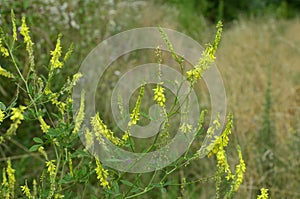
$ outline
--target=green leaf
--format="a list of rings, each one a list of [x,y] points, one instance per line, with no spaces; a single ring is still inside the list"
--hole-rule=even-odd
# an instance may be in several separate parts
[[[48,135],[56,137],[60,135],[60,132],[57,130],[59,129],[49,128],[47,134]]]
[[[35,137],[33,138],[34,142],[41,144],[43,143],[43,140],[41,138]]]
[[[59,182],[62,184],[66,184],[71,182],[75,179],[69,174],[66,174],[62,180]]]
[[[119,187],[118,182],[114,181],[113,182],[113,187],[115,192],[118,193],[119,191]]]
[[[31,152],[37,151],[38,149],[41,145],[34,145],[28,150]]]
[[[134,187],[136,186],[132,183],[128,181],[124,180],[120,180],[122,183],[130,187]]]
[[[84,180],[83,181],[84,178],[87,174],[88,170],[86,166],[83,166],[80,170],[76,170],[75,173],[74,172],[76,178],[79,182],[83,182]]]
[[[23,8],[26,10],[27,9],[29,5],[29,1],[28,0],[24,0],[23,3]]]
[[[143,190],[139,187],[137,187],[133,188],[130,192],[131,193],[136,193],[141,191]]]
[[[6,110],[6,106],[1,102],[0,103],[0,109],[4,111]]]

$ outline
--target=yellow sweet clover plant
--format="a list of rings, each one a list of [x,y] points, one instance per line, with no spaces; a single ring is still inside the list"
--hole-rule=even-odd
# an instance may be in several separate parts
[[[18,129],[23,122],[36,125],[38,129],[33,127],[32,134],[28,135],[24,131],[21,136],[32,137],[31,147],[26,150],[26,155],[45,167],[41,171],[39,179],[32,176],[24,175],[26,179],[22,178],[22,182],[15,177],[16,169],[13,168],[11,160],[7,158],[7,167],[2,169],[2,179],[0,193],[0,197],[5,199],[18,198],[44,198],[85,197],[85,193],[90,189],[90,182],[95,182],[102,188],[97,192],[101,198],[132,198],[137,197],[157,188],[163,189],[171,182],[167,182],[168,176],[180,168],[186,166],[199,157],[199,153],[193,154],[188,150],[183,158],[178,159],[175,163],[165,168],[159,177],[159,182],[154,182],[158,177],[158,171],[153,172],[150,182],[146,185],[140,180],[141,174],[137,174],[132,183],[125,179],[126,173],[105,167],[100,160],[88,153],[86,149],[92,149],[95,142],[103,144],[104,138],[119,147],[134,150],[130,135],[131,127],[137,124],[142,114],[141,109],[142,99],[145,92],[145,83],[142,84],[135,105],[128,118],[127,130],[122,138],[118,138],[117,134],[108,128],[107,124],[100,117],[100,113],[96,113],[94,117],[90,118],[90,127],[81,128],[85,115],[85,96],[83,91],[81,95],[81,103],[78,111],[73,117],[72,108],[72,89],[83,75],[79,73],[74,74],[72,78],[68,78],[64,85],[58,89],[51,88],[53,79],[59,70],[63,70],[74,49],[72,44],[64,56],[61,42],[62,34],[58,35],[54,49],[49,52],[49,62],[47,70],[48,74],[38,74],[34,54],[34,44],[30,35],[30,30],[26,22],[26,18],[22,17],[20,25],[13,11],[11,11],[12,27],[11,43],[1,36],[0,41],[0,56],[6,59],[11,59],[11,63],[16,72],[4,66],[0,68],[0,75],[16,82],[22,95],[16,94],[19,99],[15,104],[9,104],[8,108],[0,109],[0,124],[5,130],[5,134],[0,136],[0,143],[4,144],[5,140],[13,140]],[[238,146],[239,164],[235,166],[235,171],[231,170],[227,159],[226,148],[228,144],[234,119],[230,115],[226,127],[220,136],[212,137],[213,141],[208,148],[210,157],[215,155],[217,171],[215,178],[216,184],[216,198],[221,197],[221,194],[228,198],[232,197],[238,190],[243,180],[243,176],[246,170],[246,165],[243,159],[241,150]],[[215,39],[213,43],[206,46],[199,61],[192,70],[186,72],[187,80],[193,84],[197,81],[216,59],[215,54],[221,38],[223,24],[219,21]],[[165,122],[164,128],[158,134],[166,139],[170,139],[168,130],[170,117],[173,113],[168,112],[166,106],[167,97],[163,82],[159,82],[152,91],[152,99],[163,111]],[[17,25],[21,26],[20,33],[23,38],[30,68],[29,72],[23,70],[23,62],[14,57],[15,45],[21,50],[21,41],[17,36]],[[183,60],[177,55],[163,30],[159,29],[173,57],[184,72]],[[183,133],[188,133],[197,128],[184,122],[180,128]],[[212,136],[220,126],[219,119],[215,119],[213,127],[210,127],[207,133]],[[181,181],[181,189],[183,193],[185,187],[192,183],[185,176]],[[200,112],[198,133],[203,130],[204,112]],[[81,144],[77,134],[84,131],[85,149]],[[221,183],[229,184],[228,189],[223,195],[220,189]],[[267,198],[268,194],[266,190],[262,188],[260,199]],[[153,143],[148,150],[157,149],[161,146]],[[160,65],[162,61],[161,51],[157,50]],[[75,191],[79,186],[78,197]],[[9,123],[4,125],[3,122]],[[127,186],[128,190],[124,191]]]

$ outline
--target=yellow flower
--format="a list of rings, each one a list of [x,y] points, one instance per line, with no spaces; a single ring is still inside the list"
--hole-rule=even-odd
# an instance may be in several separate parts
[[[0,66],[0,75],[8,78],[14,78],[14,75],[6,70]]]
[[[26,108],[25,106],[19,106],[19,108],[12,108],[12,116],[10,118],[11,120],[17,123],[20,123],[21,120],[25,120],[24,119],[23,113]]]
[[[187,71],[187,79],[193,84],[202,77],[203,73],[208,69],[215,60],[215,54],[218,47],[219,43],[220,42],[223,29],[223,25],[221,21],[219,21],[216,27],[217,29],[217,31],[214,42],[213,44],[208,44],[204,51],[203,50],[202,55],[198,62],[194,67],[192,70]]]
[[[26,51],[28,52],[29,56],[29,60],[31,68],[31,70],[34,65],[33,47],[34,43],[33,43],[29,34],[30,31],[29,30],[28,26],[27,26],[25,17],[22,17],[22,22],[20,34],[24,37],[24,41],[26,45]]]
[[[236,171],[234,183],[233,188],[234,191],[237,191],[241,184],[243,180],[243,176],[246,170],[246,166],[244,161],[242,155],[240,148],[238,146],[238,153],[240,162],[236,167]]]
[[[63,65],[61,61],[59,60],[61,56],[62,51],[61,48],[61,44],[60,40],[62,35],[60,34],[59,33],[57,40],[56,46],[54,51],[51,51],[50,53],[52,57],[50,61],[50,70],[53,70],[57,68],[62,68],[62,64]]]
[[[58,100],[59,95],[58,93],[54,93],[48,88],[50,87],[46,87],[45,92],[46,95],[48,95],[48,98],[51,99],[51,103],[56,106],[61,113],[64,113],[66,109],[67,106],[66,103],[62,102]]]
[[[33,179],[33,195],[36,196],[37,196],[37,183],[35,179]]]
[[[54,197],[54,199],[60,199],[64,198],[64,195],[56,193]]]
[[[257,199],[267,199],[269,195],[268,193],[268,189],[264,188],[262,188],[260,189],[261,193],[261,194],[257,196]]]
[[[229,115],[227,124],[225,129],[221,135],[222,136],[215,136],[215,140],[208,146],[208,150],[210,151],[208,155],[208,157],[209,157],[214,154],[218,154],[216,153],[220,150],[223,150],[228,144],[229,140],[228,136],[231,134],[231,130],[233,122],[233,120],[232,115]],[[219,127],[219,122],[215,121],[214,122],[215,126],[218,127]]]
[[[42,132],[47,133],[48,133],[48,131],[50,127],[51,126],[47,125],[42,116],[40,116],[38,117],[40,124],[40,125]]]
[[[7,166],[6,170],[8,178],[8,185],[12,198],[14,198],[14,188],[16,180],[15,177],[15,169],[13,169],[11,163],[10,159],[8,159],[7,162]]]
[[[16,131],[18,128],[19,124],[21,124],[21,121],[24,120],[23,112],[25,111],[26,107],[24,106],[19,106],[19,108],[12,108],[12,116],[10,118],[13,122],[10,127],[7,131],[5,136],[9,139]]]
[[[30,194],[30,190],[27,184],[27,181],[25,181],[25,185],[21,186],[20,187],[23,193],[27,198],[31,199],[32,197],[31,192]]]
[[[226,179],[228,180],[232,178],[233,178],[233,176],[231,172],[230,167],[228,163],[227,158],[225,152],[225,150],[223,149],[221,150],[220,150],[216,153],[217,161],[217,166],[219,170],[226,173]]]
[[[202,74],[203,74],[204,70],[200,68],[194,68],[194,69],[187,71],[187,79],[193,83],[194,82],[201,78]]]
[[[81,100],[79,110],[77,115],[75,119],[75,126],[72,133],[75,134],[79,131],[81,125],[84,119],[85,114],[84,113],[84,108],[85,98],[85,94],[84,89],[81,93]]]
[[[79,72],[73,75],[72,84],[75,86],[78,81],[83,75]]]
[[[122,136],[122,140],[126,141],[125,142],[129,139],[130,135],[129,132],[124,132],[126,133]]]
[[[94,118],[93,116],[92,119],[91,123],[93,127],[95,134],[96,137],[99,142],[103,143],[102,135],[103,136],[105,137],[114,144],[118,146],[124,145],[123,144],[123,143],[119,138],[115,137],[113,132],[104,124],[99,115],[99,113],[97,113]]]
[[[0,108],[0,125],[1,123],[2,122],[3,122],[5,116],[2,110]]]
[[[104,188],[106,188],[110,189],[110,186],[108,181],[109,173],[108,175],[108,170],[104,169],[101,164],[99,160],[97,159],[96,158],[96,163],[97,167],[95,169],[97,175],[97,179],[100,181],[100,185]]]
[[[6,47],[4,47],[2,43],[2,39],[0,36],[0,54],[1,52],[3,57],[8,57],[9,55],[9,53]]]
[[[55,176],[55,172],[56,168],[55,163],[54,165],[55,160],[49,160],[51,161],[47,161],[46,164],[47,170],[50,176],[51,177]]]
[[[50,191],[47,198],[52,198],[54,194],[54,192],[56,188],[55,178],[56,174],[56,165],[54,164],[55,160],[51,160],[46,162],[47,172],[49,173],[50,179]]]
[[[154,100],[159,106],[164,107],[165,105],[166,99],[164,94],[164,90],[166,90],[160,85],[158,83],[155,89],[153,89],[154,93]]]
[[[27,26],[25,17],[23,15],[22,20],[22,22],[20,34],[24,37],[24,42],[27,43],[31,41],[31,39],[29,33],[30,32],[28,26]]]
[[[139,95],[134,108],[130,116],[130,120],[131,119],[128,124],[129,128],[132,124],[136,124],[139,119],[140,111],[141,101],[144,94],[144,85],[142,85],[140,89]]]

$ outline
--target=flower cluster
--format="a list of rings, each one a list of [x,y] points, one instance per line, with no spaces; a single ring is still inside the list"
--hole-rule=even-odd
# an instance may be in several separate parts
[[[9,129],[7,131],[5,135],[6,139],[10,139],[12,135],[14,135],[16,131],[21,123],[22,119],[23,121],[24,119],[23,111],[24,112],[26,108],[25,106],[19,106],[19,108],[12,108],[12,116],[9,118],[12,120],[12,124],[11,124]]]
[[[116,137],[115,137],[113,132],[104,124],[99,115],[99,113],[97,113],[94,118],[93,116],[92,119],[91,123],[93,127],[95,134],[96,137],[99,142],[103,142],[102,136],[106,137],[106,138],[114,144],[118,146],[119,146],[123,145],[123,141]]]
[[[40,124],[40,125],[42,132],[47,133],[48,133],[48,131],[50,127],[51,126],[47,125],[47,124],[44,120],[42,116],[40,116],[38,117]]]
[[[129,130],[128,132],[127,130],[123,136],[122,135],[122,140],[126,141],[124,142],[128,141],[128,140],[130,136]]]
[[[233,176],[228,163],[225,149],[224,149],[228,144],[229,138],[227,137],[231,134],[231,130],[233,121],[232,115],[230,115],[229,118],[227,125],[221,136],[215,136],[215,140],[208,146],[209,154],[208,152],[208,157],[212,156],[214,154],[216,155],[217,161],[217,167],[228,175],[226,175],[227,180],[231,179],[235,176]],[[213,135],[215,129],[219,129],[220,128],[220,124],[218,119],[217,119],[213,121],[214,127],[215,128],[210,128],[208,134]]]
[[[50,88],[50,81],[48,81],[44,92],[46,92],[45,93],[51,101],[52,104],[56,106],[61,113],[63,113],[65,112],[68,105],[72,103],[72,97],[68,97],[65,101],[61,101],[58,99],[64,92],[68,92],[70,93],[72,89],[76,84],[78,81],[82,76],[82,74],[80,73],[75,73],[77,74],[73,75],[72,81],[68,79],[68,83],[63,87],[61,92],[59,93],[52,92]],[[51,77],[52,73],[50,70],[50,75]]]
[[[8,78],[14,78],[14,75],[6,70],[0,66],[0,75]]]
[[[50,191],[48,197],[48,198],[52,198],[52,197],[54,194],[56,187],[55,179],[56,175],[56,169],[55,160],[51,160],[46,162],[47,172],[49,173],[50,179]]]
[[[222,134],[221,136],[215,136],[215,139],[212,144],[208,146],[208,150],[210,151],[208,155],[208,157],[209,157],[214,154],[217,154],[217,152],[223,150],[228,144],[229,139],[228,137],[231,133],[231,131],[233,123],[233,118],[231,114],[228,119],[229,119],[225,129]],[[219,127],[218,126],[220,125],[218,121],[214,121],[215,126]]]
[[[25,181],[25,185],[21,186],[20,187],[23,193],[27,198],[31,199],[32,197],[31,192],[30,194],[30,190],[27,184],[27,181]]]
[[[55,163],[54,165],[55,160],[51,160],[46,162],[47,172],[49,173],[50,177],[51,177],[55,176],[55,172],[56,168]]]
[[[208,44],[206,48],[203,52],[201,57],[198,62],[191,71],[187,71],[187,78],[192,84],[196,82],[201,78],[203,74],[211,65],[215,60],[216,59],[215,54],[218,47],[219,43],[220,42],[223,29],[223,25],[221,21],[219,21],[216,27],[217,28],[217,32],[213,44]]]
[[[0,125],[1,123],[2,122],[3,122],[5,116],[2,110],[0,108]]]
[[[50,53],[52,57],[50,61],[50,71],[51,71],[57,68],[62,68],[63,65],[61,61],[59,60],[61,56],[62,51],[61,48],[61,42],[60,40],[62,35],[60,34],[59,33],[57,40],[56,46],[53,52],[52,50]]]
[[[214,154],[216,155],[217,163],[217,168],[218,168],[216,181],[217,195],[218,195],[220,190],[221,176],[225,175],[226,180],[231,183],[230,187],[230,191],[226,193],[229,197],[230,196],[238,190],[243,180],[243,177],[246,170],[246,165],[243,159],[240,147],[238,145],[237,149],[239,158],[239,163],[240,164],[236,165],[235,173],[233,174],[228,163],[225,148],[228,144],[229,140],[228,136],[231,134],[231,130],[233,125],[233,118],[231,114],[228,118],[228,121],[226,127],[221,136],[215,136],[215,140],[206,148],[209,150],[208,157],[212,156]],[[213,122],[215,126],[210,133],[214,133],[215,127],[219,128],[220,124],[218,120],[216,120]]]
[[[268,193],[268,189],[264,188],[261,188],[260,192],[261,190],[261,194],[257,196],[257,199],[267,199],[269,195]]]
[[[97,167],[95,169],[97,175],[97,179],[100,181],[100,185],[104,188],[106,188],[110,189],[110,186],[108,181],[109,173],[108,175],[108,170],[104,169],[101,164],[101,162],[97,159],[96,158],[96,163]]]
[[[24,120],[23,112],[25,111],[26,107],[24,106],[19,106],[19,108],[12,108],[12,116],[9,118],[17,125],[19,125],[21,122],[21,120]]]
[[[28,52],[29,56],[29,60],[31,68],[34,66],[34,60],[33,51],[33,47],[34,43],[33,43],[29,34],[30,31],[29,30],[28,26],[27,26],[25,17],[22,17],[22,23],[20,33],[24,38],[24,42],[26,45],[26,51]]]
[[[141,101],[144,94],[144,85],[142,85],[140,89],[139,95],[134,108],[130,116],[130,120],[131,119],[128,124],[129,128],[132,124],[136,124],[139,119],[140,111]]]
[[[8,178],[8,187],[10,191],[12,198],[14,198],[14,188],[16,180],[15,177],[15,169],[12,168],[12,165],[10,159],[8,159],[7,162],[7,166],[6,170]]]
[[[154,100],[159,106],[164,107],[165,105],[166,99],[164,94],[164,90],[165,90],[161,85],[157,84],[156,88],[153,89],[154,93]]]
[[[246,165],[243,159],[242,154],[240,148],[238,148],[239,162],[239,163],[236,167],[236,171],[235,171],[236,173],[234,178],[234,182],[232,186],[232,189],[235,191],[237,191],[239,188],[243,180],[243,176],[246,170]]]
[[[9,53],[6,47],[4,47],[2,43],[2,39],[0,36],[0,53],[1,53],[3,57],[8,57],[9,55]]]

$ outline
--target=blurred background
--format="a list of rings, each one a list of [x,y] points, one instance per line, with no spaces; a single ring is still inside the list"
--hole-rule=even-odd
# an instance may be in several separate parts
[[[235,198],[255,198],[261,187],[269,188],[271,198],[281,198],[295,199],[300,198],[300,20],[300,0],[156,0],[146,1],[98,0],[0,0],[0,27],[10,27],[10,9],[14,10],[17,20],[17,24],[21,24],[21,16],[25,15],[35,44],[35,57],[38,73],[46,72],[45,67],[49,61],[49,52],[54,49],[58,33],[63,33],[62,44],[64,51],[73,43],[75,48],[74,53],[67,65],[57,76],[57,88],[63,84],[66,76],[75,73],[86,56],[98,43],[115,34],[133,28],[151,26],[159,26],[176,30],[184,33],[196,40],[203,46],[214,39],[215,25],[219,19],[224,22],[224,30],[222,40],[217,53],[217,65],[222,75],[225,84],[228,103],[228,113],[234,113],[234,127],[229,148],[229,161],[234,165],[238,160],[234,145],[240,144],[247,167],[245,179]],[[110,95],[110,90],[113,86],[123,65],[135,65],[147,60],[140,52],[129,58],[120,59],[114,67],[106,75],[103,81],[112,83],[98,86],[106,92],[99,99],[99,109],[111,128],[113,128],[113,119],[110,114],[109,103],[104,99]],[[213,158],[203,158],[172,175],[170,180],[179,181],[182,176],[194,180],[213,175],[216,162]],[[184,198],[212,198],[215,192],[214,181],[188,185],[185,189]],[[7,83],[5,77],[0,77],[0,101],[8,104],[14,95],[14,84]],[[23,126],[23,133],[19,135],[24,145],[30,147],[32,139],[28,139],[34,136],[33,127]],[[199,94],[203,107],[209,108],[209,96],[203,82]],[[167,187],[168,193],[167,198],[175,198],[181,187]],[[140,198],[161,198],[161,194],[155,190]],[[25,51],[18,51],[20,57],[25,57]],[[25,171],[19,170],[17,175],[22,176]],[[27,164],[25,160],[19,163],[23,166]],[[10,150],[11,154],[19,152]],[[26,131],[32,133],[27,136]]]

